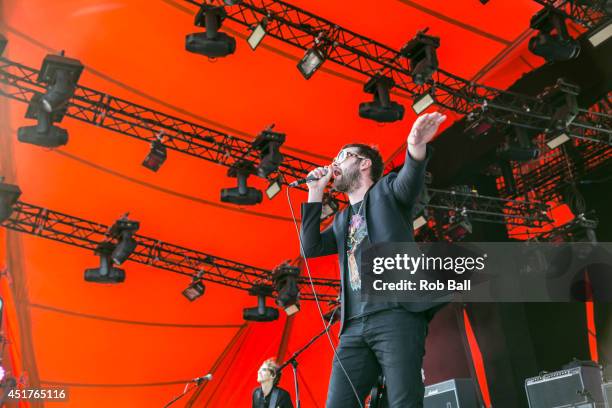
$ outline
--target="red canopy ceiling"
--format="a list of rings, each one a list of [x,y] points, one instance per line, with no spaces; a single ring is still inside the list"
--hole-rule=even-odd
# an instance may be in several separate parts
[[[160,407],[183,389],[183,380],[203,375],[215,366],[221,374],[202,390],[196,406],[247,406],[261,360],[278,354],[286,318],[270,324],[250,324],[243,330],[242,309],[255,303],[245,292],[209,283],[205,296],[190,304],[180,293],[190,281],[186,277],[128,262],[126,283],[112,286],[90,284],[83,281],[83,269],[97,265],[97,258],[90,252],[42,239],[3,231],[8,248],[3,263],[11,268],[13,294],[3,285],[4,297],[12,297],[7,312],[16,374],[40,379],[42,384],[70,384],[70,403],[47,406],[103,407]],[[361,90],[366,78],[328,61],[308,82],[303,79],[295,67],[303,52],[268,37],[255,53],[243,41],[248,30],[228,20],[223,29],[239,38],[236,54],[215,61],[184,51],[184,35],[200,30],[192,25],[196,8],[179,0],[145,1],[95,0],[3,1],[1,30],[10,42],[4,56],[37,69],[47,53],[62,50],[86,66],[79,84],[249,139],[271,123],[287,134],[286,151],[319,162],[334,155],[342,144],[357,140],[377,144],[385,158],[401,146],[415,117],[411,112],[399,123],[382,125],[358,118],[357,104],[369,98]],[[141,234],[268,269],[298,254],[297,238],[284,194],[244,211],[219,206],[219,190],[236,182],[226,177],[226,168],[173,152],[159,172],[154,174],[140,165],[149,148],[145,143],[67,118],[62,124],[70,133],[69,145],[52,151],[16,142],[16,128],[27,124],[26,105],[0,98],[3,175],[23,189],[23,201],[109,225],[124,212],[141,222]],[[481,4],[477,1],[356,1],[348,3],[313,0],[292,3],[352,30],[397,48],[426,26],[441,40],[438,56],[444,70],[502,88],[542,61],[525,52],[524,41],[515,43],[528,28],[530,18],[540,6],[530,0]],[[326,339],[321,339],[301,359],[303,406],[323,406],[332,356]],[[314,303],[306,303],[294,322],[287,351],[295,351],[322,328]],[[336,276],[335,258],[312,261],[314,275]],[[282,381],[288,390],[293,388],[289,370]],[[294,208],[306,197],[301,193],[293,193]],[[501,63],[489,66],[504,51]],[[263,181],[251,179],[254,186],[263,187]],[[306,157],[292,149],[313,153]],[[29,354],[30,364],[19,362]]]

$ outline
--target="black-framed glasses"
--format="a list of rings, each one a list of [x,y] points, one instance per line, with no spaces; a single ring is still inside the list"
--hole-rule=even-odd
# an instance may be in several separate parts
[[[358,154],[345,150],[343,150],[339,152],[339,153],[333,161],[334,164],[338,165],[340,164],[350,157],[356,157],[360,159],[367,159],[367,157],[362,156]]]

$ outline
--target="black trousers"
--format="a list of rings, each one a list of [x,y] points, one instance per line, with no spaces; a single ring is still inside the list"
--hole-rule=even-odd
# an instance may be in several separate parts
[[[421,373],[422,363],[425,352],[425,342],[428,322],[423,313],[413,313],[399,308],[383,311],[348,321],[340,338],[337,354],[353,384],[362,403],[377,381],[378,376],[381,372],[385,375],[387,399],[389,408],[423,408],[424,387]],[[334,356],[326,406],[326,408],[348,408],[360,406],[352,389],[337,359]]]

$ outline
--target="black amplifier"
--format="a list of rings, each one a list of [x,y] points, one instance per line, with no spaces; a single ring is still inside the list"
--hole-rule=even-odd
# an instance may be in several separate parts
[[[475,386],[471,379],[453,379],[446,381],[431,385],[425,387],[424,408],[479,408]]]
[[[602,378],[600,368],[595,366],[577,366],[531,378],[528,378],[525,382],[525,387],[530,408],[541,408],[598,407],[603,407]]]

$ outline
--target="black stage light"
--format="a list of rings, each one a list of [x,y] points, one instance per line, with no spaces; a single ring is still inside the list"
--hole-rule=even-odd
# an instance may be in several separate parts
[[[144,160],[142,164],[145,167],[155,172],[157,172],[161,166],[167,159],[167,149],[163,142],[159,140],[155,140],[151,143],[151,147],[150,151]]]
[[[234,53],[236,46],[236,40],[227,34],[218,31],[227,15],[223,6],[214,6],[203,4],[195,17],[195,25],[201,27],[205,27],[206,31],[202,33],[193,33],[186,36],[186,50],[193,53],[199,54],[213,58],[218,57],[223,57]]]
[[[237,163],[230,168],[227,173],[229,177],[237,178],[238,183],[238,187],[230,188],[225,188],[221,190],[221,201],[241,205],[252,205],[261,203],[263,197],[261,191],[255,188],[247,186],[247,180],[250,174],[255,173],[255,169],[252,163],[245,161]]]
[[[438,68],[438,62],[436,49],[440,46],[440,38],[426,35],[427,29],[417,33],[416,37],[408,42],[401,50],[400,54],[410,60],[410,73],[415,84],[422,85],[429,80]]]
[[[454,215],[449,217],[449,225],[445,232],[446,238],[452,242],[462,241],[467,235],[471,234],[473,229],[471,223],[469,219],[466,215]]]
[[[528,45],[529,50],[534,54],[542,57],[551,62],[568,60],[577,57],[580,52],[580,43],[569,36],[565,22],[565,16],[553,7],[545,7],[533,16],[530,22],[530,27],[539,31],[537,35],[531,38]]]
[[[38,120],[37,125],[20,127],[18,130],[18,139],[20,142],[32,144],[43,147],[53,148],[68,144],[68,134],[66,130],[51,124],[59,117],[63,116],[64,112],[57,113],[52,113],[45,111],[42,105],[40,96],[38,95],[32,98],[26,114],[26,118],[33,118]]]
[[[181,293],[190,301],[193,301],[202,296],[205,292],[205,285],[200,281],[196,281],[192,283]]]
[[[419,96],[414,99],[412,106],[412,108],[417,115],[419,115],[429,107],[435,103],[435,101],[431,94],[427,93]]]
[[[197,274],[193,279],[192,282],[182,293],[189,301],[193,301],[205,294],[205,286],[201,278],[204,272],[202,269]]]
[[[84,281],[98,283],[120,283],[125,281],[125,270],[113,267],[111,260],[111,254],[114,248],[113,244],[109,242],[102,242],[96,250],[96,254],[100,256],[100,264],[99,268],[94,268],[86,269],[84,275]]]
[[[552,117],[549,125],[549,129],[556,130],[562,130],[567,129],[579,113],[579,108],[577,98],[580,92],[580,87],[576,85],[566,82],[560,77],[554,86],[546,88],[537,98],[547,103],[552,109]]]
[[[295,314],[300,310],[299,299],[299,293],[298,280],[300,273],[299,267],[289,265],[287,262],[275,268],[273,278],[274,286],[277,292],[276,300],[275,301],[278,306],[283,308],[288,316]]]
[[[275,132],[270,129],[263,130],[252,143],[252,148],[260,152],[260,162],[257,168],[256,172],[259,177],[265,178],[270,174],[278,169],[284,158],[282,154],[279,151],[280,146],[285,142],[287,136],[283,133]]]
[[[2,56],[8,42],[8,41],[4,35],[0,34],[0,56]]]
[[[53,112],[65,108],[69,100],[74,94],[79,79],[84,67],[78,60],[66,57],[62,55],[54,55],[50,54],[45,57],[41,70],[38,77],[39,81],[49,84],[46,94],[42,96],[41,103],[44,110],[48,112]]]
[[[540,154],[540,149],[532,143],[529,135],[527,129],[520,126],[514,126],[514,129],[516,140],[509,138],[496,150],[497,157],[503,160],[514,161],[530,161],[538,158]]]
[[[250,295],[258,297],[258,306],[253,308],[247,308],[243,309],[243,319],[248,321],[265,322],[273,321],[278,319],[279,313],[277,309],[272,307],[268,307],[265,305],[266,297],[269,297],[273,295],[273,288],[265,285],[254,285],[249,291]]]
[[[424,215],[419,215],[418,217],[414,219],[413,224],[413,230],[416,231],[420,228],[428,223],[427,217],[426,219]]]
[[[593,47],[597,47],[608,40],[608,39],[612,37],[612,20],[611,20],[594,30],[590,33],[588,38],[590,43]],[[612,5],[612,1],[608,1],[609,4]],[[608,13],[612,15],[612,10]]]
[[[118,240],[117,244],[113,250],[111,256],[112,259],[115,264],[120,265],[127,260],[134,251],[137,246],[137,243],[133,237],[134,233],[138,230],[140,225],[138,221],[133,221],[128,219],[126,214],[116,221],[110,229],[110,235]]]
[[[359,116],[363,118],[370,119],[379,122],[392,122],[400,120],[403,118],[405,110],[403,106],[397,102],[391,101],[389,93],[394,84],[393,80],[389,77],[377,76],[373,76],[364,86],[364,92],[373,94],[374,98],[373,102],[364,102],[359,104]]]
[[[567,142],[571,139],[569,135],[568,135],[566,131],[558,131],[557,134],[547,141],[546,140],[546,144],[551,150],[555,149],[563,144]]]
[[[271,180],[269,185],[268,186],[265,191],[267,196],[270,200],[274,198],[282,189],[282,185],[279,178],[274,178],[276,179]]]
[[[257,24],[248,38],[247,41],[252,50],[255,50],[259,45],[267,33],[266,30],[267,22],[267,18],[264,17],[261,22]]]
[[[21,194],[21,189],[17,186],[4,183],[4,179],[2,176],[0,179],[0,222],[1,222],[9,218],[13,211],[13,207],[19,198]]]
[[[522,147],[504,143],[497,151],[497,157],[504,160],[513,161],[521,161],[521,162],[534,160],[538,158],[540,154],[540,150],[535,147]]]
[[[309,49],[304,56],[299,62],[297,66],[304,78],[308,80],[318,69],[322,65],[325,60],[324,53],[320,50],[314,47]]]

